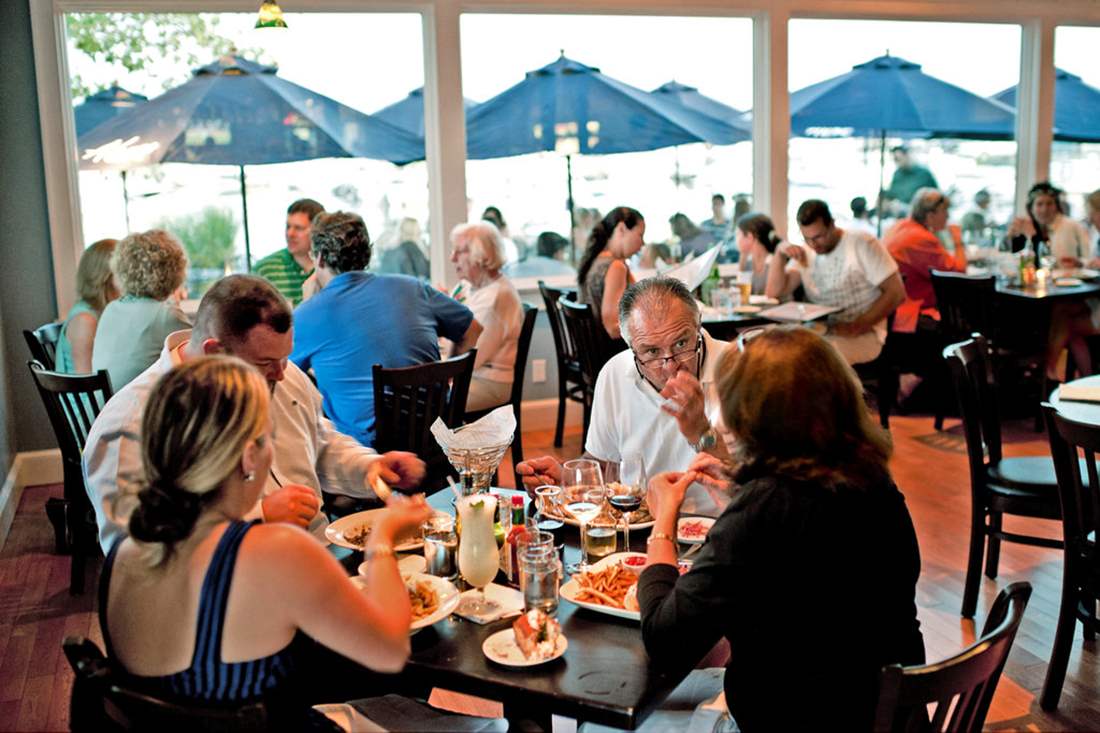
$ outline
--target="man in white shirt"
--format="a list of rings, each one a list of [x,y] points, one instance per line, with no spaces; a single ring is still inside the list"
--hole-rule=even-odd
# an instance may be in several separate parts
[[[288,361],[293,339],[291,306],[266,279],[254,276],[231,275],[215,283],[200,302],[194,330],[171,333],[158,361],[113,397],[93,425],[83,455],[85,483],[96,513],[100,543],[105,552],[122,533],[144,479],[141,452],[141,425],[145,403],[160,378],[178,364],[211,353],[231,353],[258,368],[272,388],[271,417],[274,427],[274,461],[263,495],[249,517],[294,523],[322,538],[328,521],[319,509],[322,486],[326,491],[358,497],[372,497],[375,478],[406,489],[417,485],[424,475],[424,464],[412,453],[391,452],[381,456],[336,430],[322,412],[320,394],[302,371]]]
[[[620,328],[630,348],[612,357],[601,371],[596,383],[585,454],[604,463],[620,463],[625,457],[640,458],[648,479],[664,471],[685,471],[698,452],[707,452],[724,459],[729,457],[728,434],[720,422],[720,407],[715,389],[720,364],[730,344],[711,338],[701,327],[701,316],[697,303],[683,284],[671,278],[655,277],[638,282],[626,289],[619,305]],[[561,467],[556,459],[546,456],[519,463],[517,469],[529,491],[542,484],[560,484]],[[729,500],[724,496],[712,494],[698,483],[689,488],[683,511],[717,516]]]
[[[795,216],[807,247],[785,243],[777,249],[769,266],[766,295],[775,298],[790,296],[801,283],[810,302],[840,309],[830,317],[826,337],[851,365],[873,361],[880,354],[886,338],[887,318],[905,299],[905,290],[895,261],[877,239],[865,232],[839,229],[824,201],[811,199],[803,202]]]

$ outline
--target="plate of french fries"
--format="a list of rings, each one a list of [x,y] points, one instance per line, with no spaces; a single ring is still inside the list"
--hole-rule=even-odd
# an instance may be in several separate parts
[[[622,563],[624,559],[637,553],[623,553],[613,553],[590,566],[588,571],[574,574],[560,589],[561,597],[579,606],[598,612],[622,618],[640,621],[640,613],[638,609],[636,595],[639,575]]]
[[[410,625],[410,635],[449,616],[458,605],[460,593],[454,585],[445,579],[423,573],[412,573],[403,576],[409,597],[412,610],[412,621]],[[367,591],[367,584],[364,576],[355,576],[350,579],[360,590]]]

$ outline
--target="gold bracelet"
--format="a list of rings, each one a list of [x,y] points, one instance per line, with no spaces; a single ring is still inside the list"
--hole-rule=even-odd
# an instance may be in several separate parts
[[[376,558],[383,557],[395,557],[396,555],[393,546],[381,544],[366,549],[364,553],[365,561],[370,561]]]
[[[647,539],[647,546],[656,540],[667,540],[673,543],[674,539],[670,534],[662,532],[652,532]]]

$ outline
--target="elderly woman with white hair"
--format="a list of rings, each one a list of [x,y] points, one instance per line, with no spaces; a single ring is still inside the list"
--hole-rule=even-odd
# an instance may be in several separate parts
[[[509,279],[501,274],[505,259],[502,239],[498,228],[486,220],[458,225],[451,233],[451,260],[461,280],[451,295],[471,309],[483,329],[476,343],[477,355],[467,401],[467,411],[475,411],[506,404],[510,399],[519,336],[523,320],[523,309],[518,293]]]
[[[897,263],[904,282],[908,300],[919,301],[922,312],[935,308],[936,302],[929,270],[965,272],[967,266],[965,250],[956,234],[957,227],[948,228],[948,212],[950,204],[948,197],[937,189],[925,187],[918,190],[911,201],[909,217],[899,221],[883,238],[883,244]],[[954,243],[954,253],[948,252],[944,245],[944,235]],[[938,314],[928,314],[938,321]]]

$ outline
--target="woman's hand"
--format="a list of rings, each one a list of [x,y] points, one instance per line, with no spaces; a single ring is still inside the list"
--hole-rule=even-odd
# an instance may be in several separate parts
[[[685,472],[667,472],[659,474],[649,482],[647,497],[647,503],[658,525],[667,525],[670,520],[674,524],[685,496],[687,488],[697,479],[697,474],[690,470]]]
[[[375,522],[369,539],[392,546],[397,537],[408,534],[417,529],[432,516],[433,512],[422,494],[411,497],[406,497],[399,495],[391,495],[385,508]]]
[[[1008,232],[1008,237],[1013,237],[1022,234],[1032,239],[1036,234],[1035,226],[1030,216],[1016,216],[1013,220]]]
[[[690,465],[689,470],[696,474],[696,480],[707,488],[711,488],[727,492],[733,487],[733,469],[723,461],[708,453],[703,452],[697,454]]]

